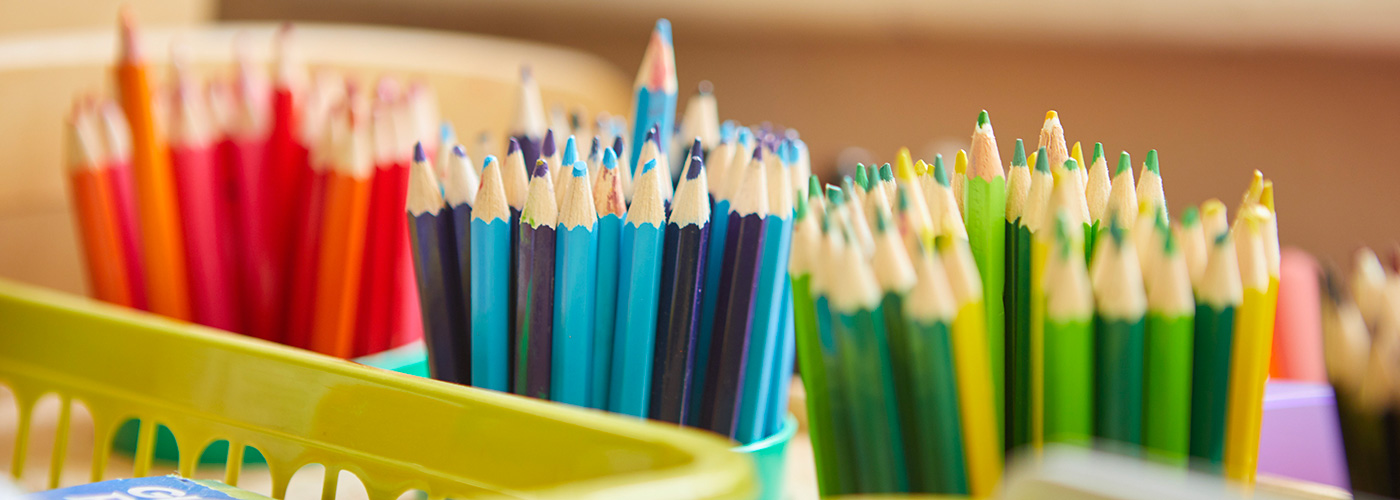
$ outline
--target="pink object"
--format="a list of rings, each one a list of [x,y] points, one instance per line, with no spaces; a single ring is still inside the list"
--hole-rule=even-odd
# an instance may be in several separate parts
[[[1349,482],[1344,450],[1341,442],[1333,393],[1330,387],[1324,383],[1281,381],[1270,381],[1266,388],[1259,449],[1258,473],[1284,477],[1348,488]]]
[[[189,281],[190,301],[196,323],[238,333],[242,330],[237,298],[237,289],[234,285],[235,271],[232,267],[233,261],[227,254],[226,240],[232,231],[227,205],[222,202],[220,191],[223,187],[216,149],[211,145],[171,145],[170,155],[183,230]]]
[[[1291,247],[1282,249],[1280,263],[1280,279],[1273,340],[1273,352],[1270,373],[1273,378],[1300,381],[1327,382],[1322,352],[1320,308],[1320,293],[1318,281],[1319,268],[1314,258],[1305,251]]]

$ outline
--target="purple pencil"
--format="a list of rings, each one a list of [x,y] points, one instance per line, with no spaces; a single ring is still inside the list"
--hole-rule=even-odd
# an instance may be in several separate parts
[[[538,159],[529,184],[528,194],[520,218],[519,248],[516,269],[516,359],[513,392],[545,400],[550,397],[553,329],[557,207],[547,162]]]
[[[694,354],[709,231],[710,211],[707,180],[702,159],[696,156],[690,159],[677,192],[664,238],[663,274],[655,348],[650,418],[679,424],[687,411],[688,390],[693,371]]]
[[[718,306],[715,312],[699,426],[727,436],[733,435],[744,374],[761,252],[763,245],[768,207],[766,180],[762,144],[756,146],[750,163],[739,172],[731,172],[743,176],[737,192],[732,195],[717,301]]]

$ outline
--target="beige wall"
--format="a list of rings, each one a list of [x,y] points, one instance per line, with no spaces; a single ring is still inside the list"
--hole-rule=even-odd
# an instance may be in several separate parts
[[[918,36],[860,26],[860,33],[843,34],[816,28],[752,29],[741,8],[731,13],[740,29],[702,17],[672,16],[682,88],[688,91],[701,77],[715,82],[723,116],[746,122],[769,120],[800,128],[820,172],[829,173],[841,148],[860,145],[887,160],[899,145],[922,146],[941,139],[967,141],[978,109],[989,109],[1006,157],[1015,137],[1034,138],[1045,109],[1060,110],[1070,141],[1103,142],[1111,153],[1128,149],[1139,162],[1148,148],[1160,149],[1166,188],[1174,212],[1210,197],[1220,197],[1232,208],[1254,167],[1276,180],[1283,241],[1331,257],[1342,257],[1357,244],[1390,245],[1400,233],[1385,221],[1400,214],[1400,200],[1392,195],[1400,183],[1391,148],[1400,124],[1400,52],[1362,48],[1298,49],[1299,43],[1260,48],[1234,42],[1226,48],[1138,39],[1121,43],[1107,37],[1085,37],[1074,44],[1030,41],[1000,42],[995,30],[944,37],[927,31]],[[531,11],[492,2],[352,2],[329,10],[307,1],[251,0],[224,4],[221,15],[230,18],[285,17],[303,19],[374,22],[467,30],[567,44],[601,55],[629,73],[635,71],[650,25],[646,19],[620,11],[588,10]]]

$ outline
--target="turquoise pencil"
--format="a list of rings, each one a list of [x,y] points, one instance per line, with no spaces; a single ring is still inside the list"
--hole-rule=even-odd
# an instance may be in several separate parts
[[[635,177],[646,133],[655,127],[664,135],[658,143],[662,155],[667,151],[665,145],[669,143],[669,136],[673,132],[678,93],[678,86],[670,22],[662,18],[656,23],[634,84],[634,102],[632,126],[632,144],[629,164]],[[668,184],[674,173],[668,171],[666,179]]]
[[[608,407],[614,338],[617,322],[617,302],[619,282],[620,240],[626,208],[621,179],[617,168],[616,157],[609,148],[604,155],[602,169],[597,173],[593,189],[593,197],[598,215],[597,286],[594,322],[593,383],[591,407],[601,409]]]
[[[487,156],[483,162],[481,186],[477,193],[471,221],[471,275],[470,290],[473,298],[471,311],[472,333],[472,386],[499,391],[508,391],[508,332],[507,327],[510,298],[510,210],[502,181],[499,162],[494,156]]]
[[[789,170],[795,151],[790,141],[786,141],[775,156],[779,158],[765,166],[770,211],[768,215],[755,296],[755,303],[748,346],[744,381],[735,430],[735,439],[742,443],[751,443],[766,437],[769,403],[772,394],[773,366],[778,364],[781,327],[781,305],[791,240],[793,195]]]
[[[589,183],[583,180],[587,175],[587,166],[582,162],[576,162],[569,173],[572,177],[560,208],[557,235],[556,260],[558,264],[555,289],[554,346],[552,357],[551,400],[579,406],[588,406],[591,401],[592,378],[593,322],[596,287],[597,217]]]
[[[620,254],[616,317],[618,321],[615,331],[608,406],[608,411],[640,417],[648,416],[649,393],[651,387],[654,343],[657,329],[658,302],[662,265],[662,249],[666,219],[655,161],[643,165],[634,183],[635,191],[621,231]]]

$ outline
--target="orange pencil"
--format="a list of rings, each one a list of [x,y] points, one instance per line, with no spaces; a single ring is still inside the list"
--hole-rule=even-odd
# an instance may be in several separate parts
[[[359,270],[363,259],[369,192],[373,163],[365,116],[352,110],[336,118],[334,133],[340,139],[335,142],[335,159],[327,179],[327,194],[322,226],[321,256],[319,263],[317,295],[310,347],[315,351],[343,358],[352,356],[354,344],[355,316],[361,276]]]
[[[152,312],[181,320],[190,320],[190,312],[185,255],[171,169],[163,140],[157,134],[152,106],[152,98],[145,61],[141,53],[130,11],[123,9],[121,16],[121,49],[116,74],[121,103],[131,129],[133,167],[142,245],[144,250],[148,303]]]
[[[85,254],[85,260],[93,295],[99,300],[128,307],[132,305],[131,291],[125,266],[125,254],[120,240],[115,200],[112,194],[112,178],[109,171],[99,159],[99,144],[91,109],[77,107],[67,125],[68,161],[73,202]]]

